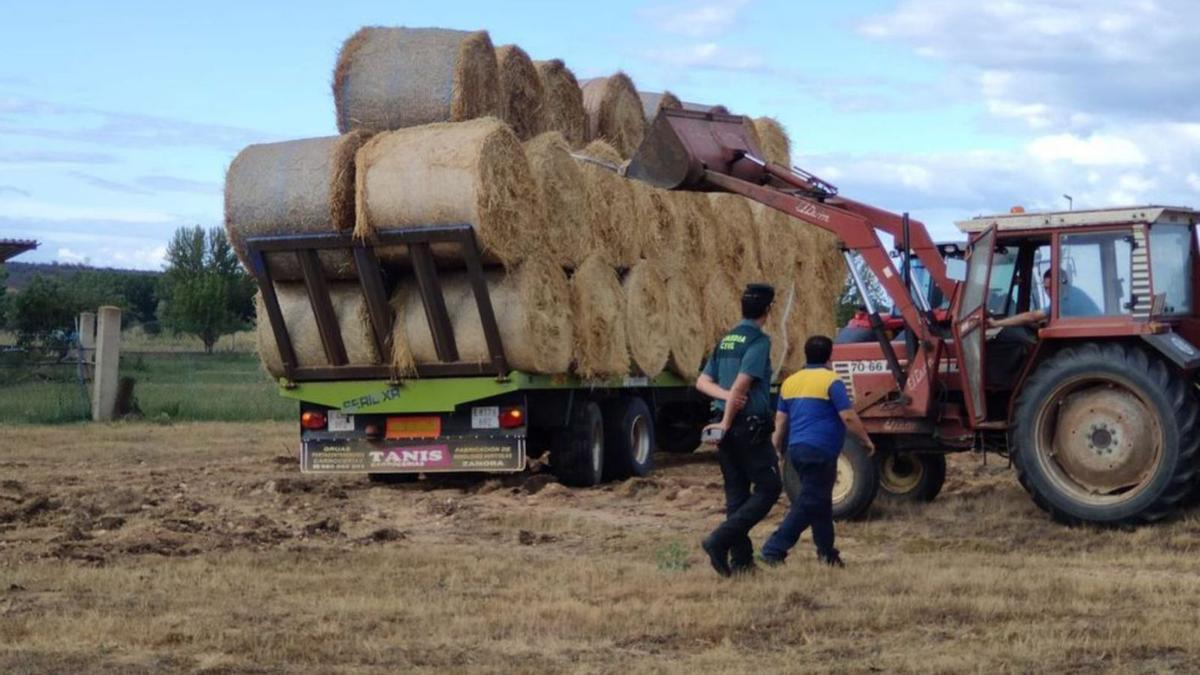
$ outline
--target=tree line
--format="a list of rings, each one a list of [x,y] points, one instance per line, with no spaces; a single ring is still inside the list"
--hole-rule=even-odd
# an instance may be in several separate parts
[[[149,335],[165,331],[194,335],[200,339],[209,354],[221,336],[252,326],[255,314],[254,299],[256,288],[252,278],[244,272],[223,229],[196,226],[177,229],[167,248],[165,270],[160,274],[138,274],[105,269],[82,269],[68,276],[37,274],[20,292],[0,294],[0,324],[15,333],[20,347],[58,349],[71,340],[79,312],[105,305],[121,307],[123,326],[141,325]],[[0,290],[5,287],[7,273],[0,264]]]

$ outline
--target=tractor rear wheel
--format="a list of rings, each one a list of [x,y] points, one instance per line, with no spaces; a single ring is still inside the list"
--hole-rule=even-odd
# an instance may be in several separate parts
[[[832,491],[832,508],[834,521],[855,520],[865,515],[874,501],[879,491],[880,484],[878,468],[874,460],[856,440],[848,437],[838,458],[837,479]],[[790,501],[795,501],[801,493],[800,477],[791,461],[784,459],[783,479],[784,489]]]
[[[1091,343],[1063,350],[1038,367],[1018,398],[1011,436],[1014,462],[1020,481],[1039,506],[1057,520],[1069,524],[1089,523],[1115,525],[1149,522],[1163,518],[1177,508],[1188,495],[1196,468],[1198,405],[1184,378],[1177,377],[1161,359],[1133,345]]]
[[[890,452],[879,455],[880,496],[893,501],[932,502],[940,492],[944,483],[946,472],[946,459],[944,454],[908,452],[900,453]]]

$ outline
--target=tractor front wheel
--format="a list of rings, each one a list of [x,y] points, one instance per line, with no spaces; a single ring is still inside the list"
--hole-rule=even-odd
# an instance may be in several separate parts
[[[837,461],[837,479],[832,491],[832,508],[834,521],[855,520],[864,516],[872,505],[879,491],[880,484],[878,468],[874,460],[856,440],[847,437]],[[801,488],[800,477],[791,461],[784,458],[783,480],[784,490],[792,502],[800,496]]]
[[[889,452],[879,455],[880,496],[888,500],[924,503],[933,501],[942,489],[946,474],[946,456],[940,453]]]
[[[1112,525],[1144,523],[1161,519],[1179,506],[1189,493],[1197,458],[1197,401],[1184,379],[1176,376],[1162,360],[1133,345],[1091,343],[1062,350],[1037,368],[1018,399],[1011,437],[1014,461],[1020,481],[1038,505],[1057,520],[1070,524],[1089,523]]]

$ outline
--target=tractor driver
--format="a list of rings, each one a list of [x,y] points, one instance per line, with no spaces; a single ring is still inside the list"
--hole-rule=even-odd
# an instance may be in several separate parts
[[[1104,314],[1087,293],[1069,284],[1069,276],[1065,270],[1059,270],[1060,292],[1057,299],[1059,303],[1061,315],[1067,317],[1079,317],[1098,316]],[[989,326],[998,328],[1023,327],[1031,330],[1049,319],[1048,309],[1036,309],[999,319],[989,320]],[[1054,299],[1051,270],[1047,270],[1043,276],[1042,285],[1048,298]]]

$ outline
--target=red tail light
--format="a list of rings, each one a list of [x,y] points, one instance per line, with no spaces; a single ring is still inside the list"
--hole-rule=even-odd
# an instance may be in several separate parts
[[[301,416],[301,425],[304,429],[313,430],[321,430],[325,428],[327,423],[326,415],[320,412],[312,411],[304,411]]]
[[[524,411],[518,407],[504,409],[501,413],[499,422],[501,427],[507,429],[519,428],[525,425],[525,420]]]

